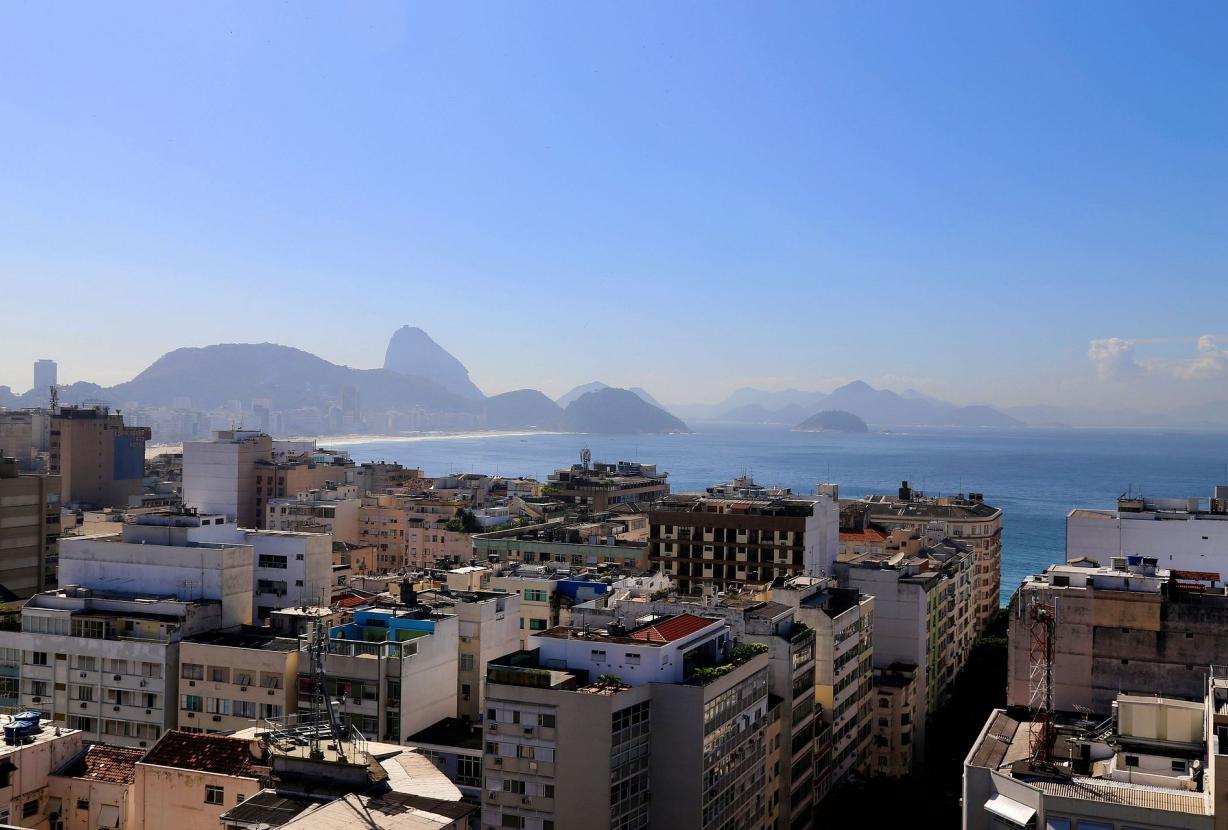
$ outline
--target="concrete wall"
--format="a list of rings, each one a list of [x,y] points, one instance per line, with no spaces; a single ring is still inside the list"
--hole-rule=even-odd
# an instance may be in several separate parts
[[[1174,518],[1156,518],[1154,514],[1088,515],[1088,511],[1074,511],[1067,517],[1066,554],[1068,561],[1085,555],[1107,566],[1114,556],[1139,555],[1158,558],[1158,566],[1162,568],[1216,572],[1228,578],[1228,517],[1211,518],[1180,515]]]
[[[401,703],[400,734],[403,739],[445,718],[457,716],[457,670],[459,655],[459,621],[456,616],[435,621],[434,634],[411,641],[418,648],[415,655],[401,660]]]
[[[138,763],[134,783],[135,803],[135,830],[154,830],[158,828],[170,828],[174,830],[215,830],[220,826],[219,817],[225,812],[261,790],[261,782],[252,778],[241,778],[193,770],[158,766]],[[223,804],[206,804],[206,789],[209,785],[222,787],[224,791]]]

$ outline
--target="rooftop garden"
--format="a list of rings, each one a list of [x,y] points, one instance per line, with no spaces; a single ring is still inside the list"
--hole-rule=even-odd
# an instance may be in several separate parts
[[[697,668],[691,678],[700,685],[707,685],[728,674],[758,655],[765,653],[769,650],[768,645],[761,643],[741,643],[734,647],[728,660],[717,666]]]

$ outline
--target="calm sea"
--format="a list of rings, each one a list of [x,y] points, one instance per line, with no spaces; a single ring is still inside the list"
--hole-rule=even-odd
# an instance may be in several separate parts
[[[555,468],[577,462],[581,448],[589,446],[596,461],[635,460],[654,463],[668,472],[674,491],[696,490],[747,472],[762,484],[792,487],[796,493],[811,493],[817,481],[837,482],[844,497],[893,492],[904,478],[930,495],[975,491],[1003,509],[1003,601],[1026,575],[1064,558],[1064,521],[1072,507],[1111,507],[1117,496],[1129,487],[1146,494],[1171,497],[1208,496],[1216,483],[1224,483],[1228,456],[1228,433],[1052,429],[1000,430],[911,429],[885,434],[796,433],[782,428],[692,424],[693,435],[611,436],[563,434],[495,435],[349,443],[346,447],[357,461],[384,460],[422,467],[427,473],[476,472],[531,476],[542,479]]]

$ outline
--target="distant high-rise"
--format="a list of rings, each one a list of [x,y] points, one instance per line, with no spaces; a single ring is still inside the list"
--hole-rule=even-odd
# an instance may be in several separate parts
[[[33,388],[40,400],[48,398],[50,387],[57,385],[58,381],[58,370],[57,363],[50,359],[40,359],[35,361],[33,370],[34,376]]]
[[[49,443],[49,473],[61,476],[62,498],[65,503],[103,507],[128,507],[130,498],[141,494],[143,487],[145,444],[151,437],[149,428],[125,425],[121,414],[102,406],[88,407],[74,407],[64,406],[51,416]]]

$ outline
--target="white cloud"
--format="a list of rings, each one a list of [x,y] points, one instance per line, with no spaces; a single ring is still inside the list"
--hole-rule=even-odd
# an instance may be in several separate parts
[[[1145,374],[1146,370],[1135,358],[1135,345],[1134,341],[1118,338],[1104,338],[1090,341],[1088,355],[1096,369],[1098,376],[1103,380],[1121,380]]]
[[[1140,339],[1107,338],[1090,341],[1088,355],[1094,366],[1100,379],[1111,381],[1126,380],[1144,375],[1166,376],[1181,381],[1200,381],[1228,377],[1228,350],[1221,349],[1218,344],[1228,338],[1216,335],[1203,335],[1196,338],[1174,338]],[[1195,344],[1196,354],[1190,357],[1138,357],[1136,353],[1139,346],[1162,345],[1191,342]]]

